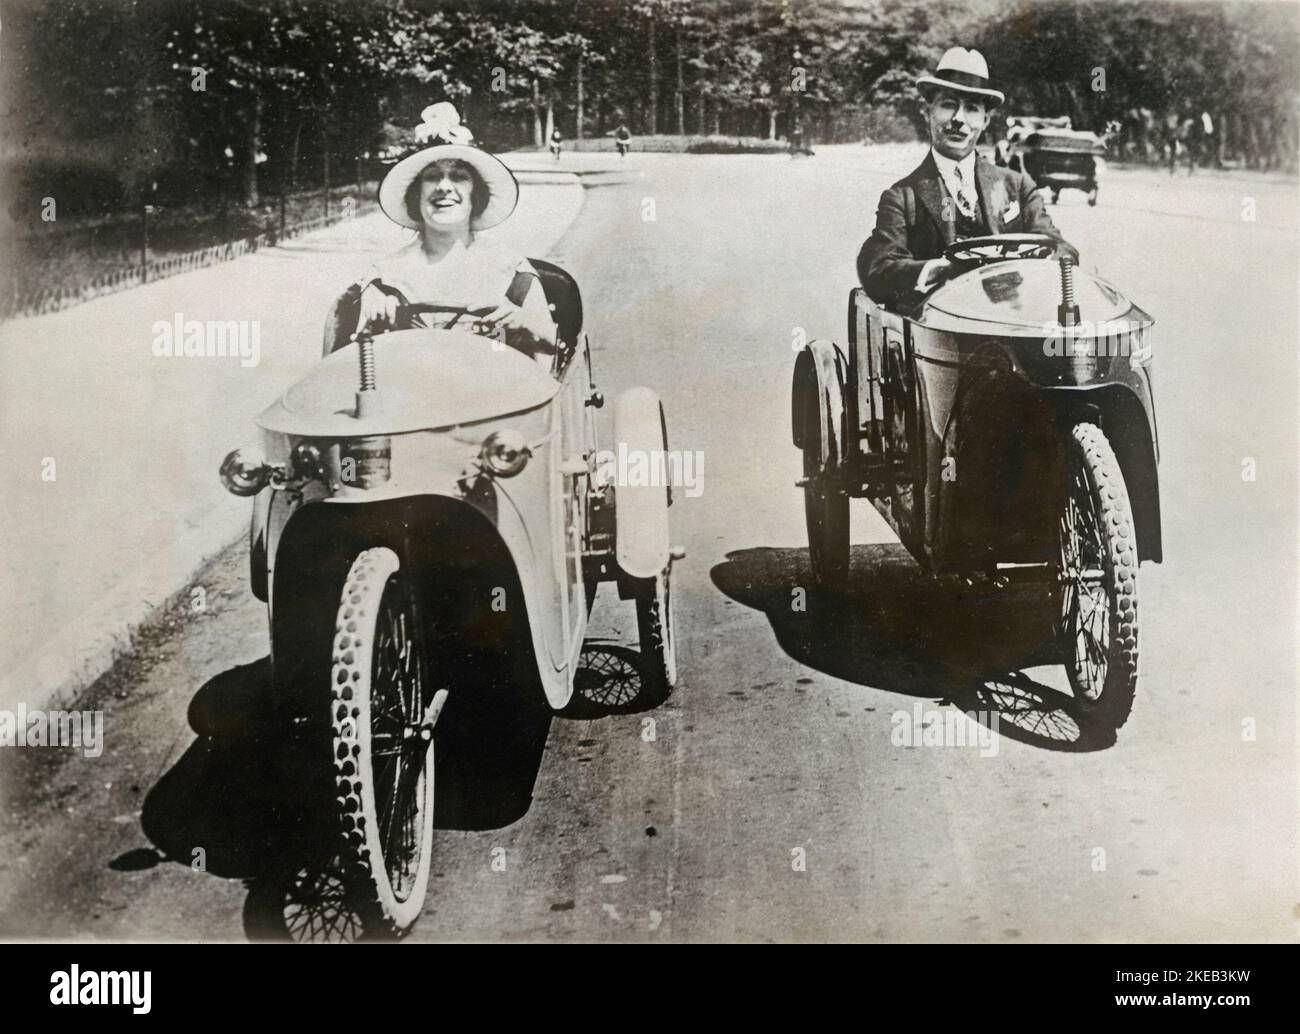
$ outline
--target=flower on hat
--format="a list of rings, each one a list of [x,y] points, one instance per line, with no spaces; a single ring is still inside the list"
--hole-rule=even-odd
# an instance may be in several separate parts
[[[426,107],[421,114],[422,123],[415,128],[415,138],[418,143],[453,144],[472,146],[474,141],[471,131],[461,123],[459,113],[452,103],[444,101]]]

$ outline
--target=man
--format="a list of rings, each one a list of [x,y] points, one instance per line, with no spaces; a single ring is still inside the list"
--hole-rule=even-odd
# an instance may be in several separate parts
[[[945,247],[957,240],[1006,233],[1048,234],[1060,242],[1057,250],[1078,260],[1076,250],[1060,238],[1029,175],[994,166],[976,155],[975,147],[993,112],[1006,98],[990,84],[986,61],[978,51],[955,47],[943,54],[934,75],[918,78],[932,148],[918,168],[881,194],[875,228],[858,255],[859,278],[869,296],[879,303],[913,309],[926,293],[958,271],[942,257]]]

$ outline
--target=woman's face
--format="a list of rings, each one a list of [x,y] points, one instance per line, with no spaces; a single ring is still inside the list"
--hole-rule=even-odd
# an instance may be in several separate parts
[[[472,197],[475,183],[473,175],[464,163],[454,160],[440,160],[427,167],[421,175],[419,190],[419,209],[422,222],[431,228],[452,230],[468,224],[472,215]]]

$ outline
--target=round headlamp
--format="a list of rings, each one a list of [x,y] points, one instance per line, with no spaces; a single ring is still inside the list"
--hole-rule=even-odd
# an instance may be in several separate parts
[[[484,441],[480,453],[480,459],[483,469],[494,476],[508,478],[517,475],[526,465],[531,455],[531,450],[521,433],[511,430],[503,430],[491,433]]]
[[[234,495],[244,497],[255,495],[268,484],[276,468],[267,464],[264,457],[258,449],[235,449],[225,457],[219,470],[219,476],[224,487]]]

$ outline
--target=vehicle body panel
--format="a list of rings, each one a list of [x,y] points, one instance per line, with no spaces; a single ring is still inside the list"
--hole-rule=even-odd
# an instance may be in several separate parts
[[[1057,546],[1054,518],[1057,488],[1063,473],[1062,428],[1082,418],[1099,424],[1109,437],[1129,488],[1140,560],[1162,559],[1157,468],[1158,452],[1151,371],[1151,317],[1103,279],[1075,270],[1073,280],[1078,308],[1061,327],[1060,265],[1050,260],[1011,260],[988,263],[961,274],[934,291],[913,317],[883,309],[856,288],[849,301],[849,358],[841,382],[830,392],[819,381],[836,376],[831,360],[808,354],[796,362],[793,408],[796,414],[839,392],[849,400],[848,449],[834,474],[850,495],[867,496],[918,562],[933,572],[987,570],[999,564],[1049,563]]]
[[[589,358],[585,340],[573,351],[555,379],[531,359],[485,338],[458,331],[412,330],[376,337],[376,364],[383,397],[381,413],[361,419],[353,415],[358,363],[355,344],[334,352],[262,414],[264,453],[271,464],[288,464],[296,445],[313,444],[325,460],[325,477],[259,493],[253,512],[254,563],[263,563],[274,628],[278,564],[295,535],[316,540],[344,536],[339,519],[323,512],[347,507],[361,515],[372,510],[376,527],[388,528],[395,513],[415,513],[420,500],[439,499],[438,521],[468,528],[484,520],[488,529],[478,539],[493,544],[514,574],[520,598],[501,584],[500,607],[522,610],[517,627],[527,629],[539,681],[552,708],[564,707],[571,694],[588,612],[582,570],[588,480],[595,448],[586,402],[590,390]],[[385,435],[391,442],[391,478],[378,488],[361,488],[344,478],[340,440]],[[485,438],[503,430],[521,434],[532,456],[514,477],[486,477],[477,465]],[[309,548],[290,553],[310,556]]]

